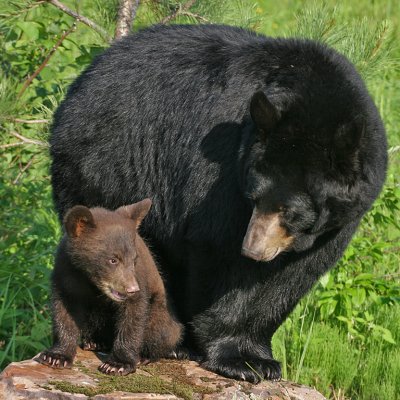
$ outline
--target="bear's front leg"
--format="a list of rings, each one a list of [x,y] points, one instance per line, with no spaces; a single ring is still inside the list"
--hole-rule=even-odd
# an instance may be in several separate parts
[[[41,352],[35,359],[35,361],[53,368],[71,368],[76,352],[77,345],[79,340],[80,331],[64,304],[56,289],[53,289],[52,303],[53,341],[54,345],[50,348]]]
[[[253,383],[259,383],[262,379],[277,380],[281,379],[281,368],[279,362],[273,359],[271,350],[269,346],[253,346],[248,339],[245,344],[240,338],[226,337],[209,343],[207,347],[206,356],[202,364],[203,367],[211,371],[226,377],[246,381]]]
[[[257,305],[251,296],[237,290],[232,290],[203,312],[197,314],[192,322],[193,330],[191,336],[191,341],[203,354],[202,366],[211,371],[229,378],[248,381],[252,383],[259,383],[262,379],[277,380],[281,379],[281,366],[273,357],[271,347],[271,339],[276,325],[268,324],[268,318],[263,319],[264,314],[260,312],[257,319],[253,314],[239,311],[248,310],[254,310]]]
[[[126,375],[136,371],[136,366],[140,360],[140,352],[143,342],[144,331],[147,321],[146,315],[148,308],[148,304],[143,300],[139,300],[128,299],[119,306],[116,327],[117,332],[113,345],[112,350],[105,362],[98,367],[99,371],[109,375]]]

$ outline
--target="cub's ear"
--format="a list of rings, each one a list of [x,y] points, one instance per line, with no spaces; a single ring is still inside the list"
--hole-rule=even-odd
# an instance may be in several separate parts
[[[262,142],[266,142],[267,137],[269,133],[276,125],[278,121],[278,114],[276,109],[273,105],[268,99],[262,91],[257,91],[253,96],[250,103],[250,114],[253,121],[256,126],[258,135]]]
[[[152,204],[152,200],[148,198],[139,202],[129,205],[120,207],[115,211],[125,216],[134,220],[138,228],[140,224],[149,211]]]
[[[88,207],[78,205],[74,207],[68,211],[64,218],[64,225],[68,236],[73,237],[79,237],[82,233],[82,232],[88,228],[95,228],[94,218],[91,212]]]

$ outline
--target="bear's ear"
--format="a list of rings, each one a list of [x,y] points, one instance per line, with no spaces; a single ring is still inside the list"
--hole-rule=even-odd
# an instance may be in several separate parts
[[[274,128],[278,121],[278,116],[276,108],[275,108],[262,91],[257,91],[253,96],[250,103],[250,114],[253,121],[256,126],[259,138],[262,142],[266,142],[267,137],[270,131]]]
[[[141,201],[127,206],[122,206],[115,211],[135,221],[137,228],[140,224],[149,211],[152,204],[152,200],[148,198]]]
[[[91,212],[88,207],[78,205],[69,210],[65,216],[64,222],[65,229],[69,237],[79,237],[85,229],[90,228],[95,228],[94,218]]]

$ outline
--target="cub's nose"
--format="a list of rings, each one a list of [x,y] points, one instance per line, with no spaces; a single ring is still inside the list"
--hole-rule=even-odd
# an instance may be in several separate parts
[[[128,294],[132,294],[136,292],[140,291],[140,289],[138,285],[139,284],[135,284],[133,285],[132,285],[126,288],[126,291]]]

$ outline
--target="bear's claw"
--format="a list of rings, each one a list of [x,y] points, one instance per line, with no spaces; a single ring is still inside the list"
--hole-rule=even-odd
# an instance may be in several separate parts
[[[38,356],[34,358],[34,360],[44,365],[54,368],[60,368],[58,369],[67,368],[71,368],[73,362],[72,357],[59,353],[46,350],[42,352],[38,355]]]

